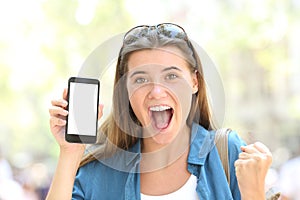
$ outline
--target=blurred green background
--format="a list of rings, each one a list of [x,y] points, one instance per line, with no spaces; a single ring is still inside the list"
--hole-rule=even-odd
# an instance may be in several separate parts
[[[115,35],[126,31],[134,26],[142,24],[155,24],[163,22],[173,22],[182,25],[190,37],[203,47],[216,64],[222,77],[226,96],[226,113],[224,126],[237,130],[247,142],[259,140],[268,145],[273,153],[274,157],[273,167],[278,169],[283,162],[300,153],[300,55],[300,2],[296,0],[245,0],[241,1],[229,0],[194,1],[154,0],[63,0],[12,0],[8,1],[0,0],[0,146],[3,156],[13,167],[16,173],[33,166],[50,177],[55,168],[58,151],[58,147],[49,130],[49,119],[48,110],[51,99],[60,97],[69,77],[76,74],[87,56],[100,44]],[[110,87],[101,90],[102,95],[109,93]]]

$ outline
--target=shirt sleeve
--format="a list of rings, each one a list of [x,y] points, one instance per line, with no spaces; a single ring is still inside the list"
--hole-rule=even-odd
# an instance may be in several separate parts
[[[229,160],[230,176],[230,189],[234,199],[241,199],[240,191],[238,185],[237,179],[235,171],[234,163],[238,158],[241,151],[240,147],[246,145],[246,143],[238,136],[237,132],[233,131],[231,131],[228,137],[228,156]]]
[[[84,193],[82,187],[80,183],[80,173],[81,175],[80,171],[81,173],[80,168],[75,178],[73,189],[72,196],[72,200],[84,200]]]

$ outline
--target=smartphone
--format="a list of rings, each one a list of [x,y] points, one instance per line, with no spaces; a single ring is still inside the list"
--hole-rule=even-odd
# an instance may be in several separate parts
[[[68,104],[67,108],[68,112],[66,127],[65,136],[66,141],[73,143],[85,143],[90,144],[95,143],[97,138],[98,120],[98,113],[100,82],[96,79],[76,77],[70,77],[68,81]]]

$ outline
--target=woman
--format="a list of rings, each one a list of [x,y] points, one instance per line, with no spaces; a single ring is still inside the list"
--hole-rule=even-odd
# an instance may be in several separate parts
[[[81,144],[71,144],[64,141],[65,118],[68,113],[65,109],[67,103],[65,89],[62,100],[52,100],[52,106],[49,110],[51,130],[60,147],[60,154],[58,164],[47,199],[122,199],[132,200],[139,199],[230,199],[264,199],[264,179],[271,162],[271,154],[267,148],[259,142],[245,147],[243,142],[235,132],[230,132],[228,140],[230,180],[228,185],[216,148],[213,147],[203,153],[203,149],[215,134],[210,112],[201,63],[198,55],[182,27],[175,24],[167,23],[154,26],[137,26],[126,33],[119,54],[115,77],[112,113],[101,126],[98,142],[99,146],[89,153],[84,155],[85,146]],[[103,106],[99,106],[99,119],[102,115]]]

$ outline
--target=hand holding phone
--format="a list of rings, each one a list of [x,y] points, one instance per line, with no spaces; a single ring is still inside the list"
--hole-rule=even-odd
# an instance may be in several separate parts
[[[68,115],[66,121],[65,137],[66,141],[73,143],[95,143],[97,138],[98,118],[99,96],[100,84],[99,80],[95,79],[75,77],[71,77],[68,82],[68,98],[67,98],[69,102],[67,107]]]

